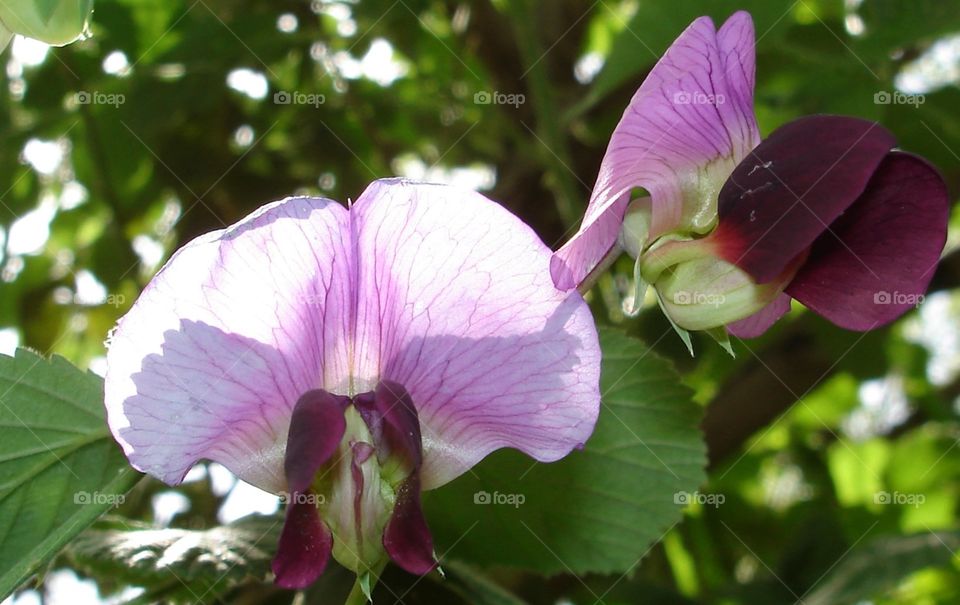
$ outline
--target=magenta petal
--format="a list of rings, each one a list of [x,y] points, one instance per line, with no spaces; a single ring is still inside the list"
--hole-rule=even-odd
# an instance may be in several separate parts
[[[727,325],[726,327],[729,333],[742,339],[756,338],[762,335],[777,321],[791,309],[791,296],[782,293],[765,307],[752,315]]]
[[[272,569],[275,575],[275,583],[282,588],[293,589],[305,588],[314,582],[323,572],[329,560],[333,544],[332,533],[320,518],[316,507],[311,498],[302,497],[294,497],[288,507],[285,520],[276,555],[272,563]]]
[[[580,294],[556,289],[549,273],[550,250],[523,221],[479,194],[450,187],[381,180],[371,185],[352,207],[360,257],[355,373],[359,393],[373,389],[380,380],[404,385],[416,407],[421,427],[423,447],[422,487],[429,490],[457,477],[496,449],[512,446],[543,462],[557,460],[588,440],[599,412],[599,348],[594,321]]]
[[[787,289],[790,295],[839,326],[854,330],[868,330],[897,318],[920,301],[931,279],[945,242],[949,207],[949,196],[945,183],[936,169],[919,157],[901,152],[891,152],[882,162],[863,194],[814,244],[809,257]]]
[[[579,232],[553,255],[550,262],[550,271],[556,287],[562,290],[569,290],[577,287],[584,279],[600,262],[616,244],[629,201],[629,194],[624,194],[588,225],[585,220]]]
[[[432,538],[422,510],[420,493],[421,493],[419,474],[415,473],[401,483],[397,491],[395,508],[383,535],[383,545],[393,562],[408,572],[414,574],[423,575],[433,570],[437,565],[433,552]]]
[[[855,118],[826,115],[805,117],[789,123],[776,130],[744,159],[732,173],[718,196],[719,226],[711,236],[718,244],[723,258],[744,270],[761,284],[776,278],[797,255],[806,250],[827,227],[851,205],[864,190],[877,167],[895,143],[893,136],[885,129],[875,123]]]
[[[756,43],[753,23],[749,13],[745,11],[738,11],[727,20],[717,33],[717,41],[726,87],[724,103],[718,106],[725,126],[731,133],[730,152],[734,158],[744,158],[760,141],[760,135],[754,112],[755,60],[755,49]]]
[[[717,32],[708,16],[697,19],[681,34],[647,76],[629,104],[611,138],[579,232],[556,253],[552,271],[558,287],[567,288],[580,282],[614,245],[631,189],[643,186],[653,199],[651,238],[678,227],[685,216],[695,221],[712,221],[715,190],[708,181],[716,180],[717,190],[730,170],[761,140],[753,111],[753,90],[755,66],[753,24],[748,12],[737,12]],[[704,216],[693,219],[688,216],[702,212]]]
[[[111,335],[104,393],[110,429],[134,466],[171,484],[178,483],[197,459],[208,459],[222,464],[244,480],[272,493],[287,491],[283,462],[292,409],[303,393],[318,387],[341,393],[350,369],[345,335],[349,322],[350,287],[349,240],[349,216],[345,207],[326,199],[291,198],[265,206],[236,225],[199,237],[178,251],[153,279]]]
[[[291,419],[285,455],[285,471],[290,492],[306,492],[320,467],[329,460],[336,451],[345,433],[346,425],[344,410],[350,402],[349,397],[332,395],[320,389],[314,389],[301,396],[294,408]]]

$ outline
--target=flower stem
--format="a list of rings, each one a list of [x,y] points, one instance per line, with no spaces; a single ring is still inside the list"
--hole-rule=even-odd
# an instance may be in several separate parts
[[[368,569],[366,573],[357,576],[351,591],[343,605],[365,605],[369,602],[372,602],[372,592],[386,564],[386,560]],[[368,598],[368,592],[371,596]]]
[[[352,589],[347,598],[344,605],[364,605],[368,602],[367,598],[362,589],[359,576],[357,577]]]

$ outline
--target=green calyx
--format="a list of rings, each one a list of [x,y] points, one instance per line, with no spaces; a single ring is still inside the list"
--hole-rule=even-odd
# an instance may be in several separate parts
[[[682,262],[663,272],[655,285],[663,303],[664,310],[677,325],[692,331],[703,331],[721,327],[752,315],[770,303],[782,290],[786,283],[773,282],[765,284],[756,284],[749,275],[729,262],[713,257],[702,257]]]
[[[708,236],[696,238],[664,235],[636,257],[634,280],[636,287],[634,311],[639,309],[639,298],[649,285],[655,289],[659,305],[692,354],[691,331],[705,331],[732,354],[725,326],[745,318],[761,310],[780,294],[793,276],[792,270],[770,283],[758,284],[747,273],[720,257],[714,240]]]

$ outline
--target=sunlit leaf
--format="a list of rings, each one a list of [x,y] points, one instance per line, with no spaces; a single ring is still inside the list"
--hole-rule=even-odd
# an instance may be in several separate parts
[[[203,530],[172,529],[89,530],[73,541],[66,551],[68,560],[95,577],[105,577],[145,588],[152,597],[166,602],[203,603],[210,602],[245,580],[266,580],[270,570],[270,565],[282,525],[282,517],[251,516],[229,525]]]
[[[92,374],[82,372],[62,358],[47,360],[21,348],[15,357],[0,356],[0,552],[0,599],[12,592],[71,539],[103,513],[123,501],[124,495],[140,478],[130,467],[107,430],[102,403],[102,379]]]

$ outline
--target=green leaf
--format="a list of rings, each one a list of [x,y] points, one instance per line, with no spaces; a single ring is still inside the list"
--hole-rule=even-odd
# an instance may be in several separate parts
[[[252,515],[232,524],[205,530],[172,529],[90,530],[82,534],[67,547],[65,554],[69,561],[95,578],[107,578],[146,588],[151,597],[170,602],[211,602],[231,588],[249,579],[265,580],[270,571],[270,564],[282,526],[283,517]]]
[[[700,410],[670,364],[649,351],[645,343],[611,330],[601,330],[603,365],[601,383],[603,406],[596,430],[584,448],[553,464],[540,464],[513,450],[499,451],[449,485],[424,495],[427,517],[436,538],[438,553],[479,565],[505,565],[548,573],[610,573],[630,570],[654,543],[681,518],[682,510],[675,502],[677,492],[693,492],[704,481],[705,449],[699,429]]]
[[[467,602],[476,605],[525,605],[525,602],[471,567],[458,561],[450,561],[443,564],[443,569],[445,576],[441,581],[443,586],[461,597]]]
[[[126,492],[138,481],[139,475],[131,469],[107,429],[102,402],[102,380],[91,373],[82,372],[61,357],[46,360],[27,350],[19,349],[14,357],[0,356],[0,599],[6,597],[74,537],[106,511],[122,501]]]
[[[924,46],[932,42],[941,36],[955,33],[960,27],[960,12],[954,4],[940,0],[865,0],[857,10],[864,23],[864,34],[856,39],[856,51],[871,59],[884,59],[892,53],[915,45]]]
[[[907,536],[896,536],[877,539],[853,551],[836,566],[813,593],[802,601],[808,605],[839,605],[870,600],[895,586],[910,575],[924,568],[949,565],[954,556],[953,552],[960,548],[960,531],[925,533]]]

